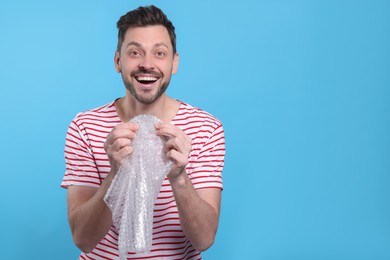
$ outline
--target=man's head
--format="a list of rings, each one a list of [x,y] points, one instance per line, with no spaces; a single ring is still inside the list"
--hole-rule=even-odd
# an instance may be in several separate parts
[[[117,23],[118,33],[118,42],[117,49],[119,52],[123,43],[126,31],[130,28],[137,27],[141,27],[153,25],[160,25],[164,26],[167,30],[170,38],[173,49],[173,53],[176,54],[176,39],[175,28],[172,23],[167,17],[162,10],[153,5],[149,6],[143,7],[142,6],[125,14],[126,15],[121,16]]]
[[[115,54],[114,61],[117,72],[121,73],[124,84],[130,95],[135,100],[143,104],[151,104],[160,99],[164,94],[170,82],[171,75],[176,73],[178,66],[179,57],[176,51],[176,43],[174,29],[172,24],[161,10],[153,6],[147,7],[140,7],[132,11],[121,17],[117,24],[119,32],[118,35],[118,48]]]

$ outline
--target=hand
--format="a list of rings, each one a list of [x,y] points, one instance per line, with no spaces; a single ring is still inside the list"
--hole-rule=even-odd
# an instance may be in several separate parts
[[[186,165],[187,165],[190,152],[192,148],[192,142],[191,138],[187,135],[180,129],[172,124],[163,123],[156,123],[157,135],[167,138],[167,140],[164,145],[164,147],[166,154],[166,158],[172,161],[173,164],[168,176],[169,179],[175,178],[179,176],[183,173]]]
[[[131,145],[131,141],[134,139],[136,131],[139,129],[138,125],[133,123],[121,123],[116,126],[113,129],[107,137],[104,146],[106,152],[109,159],[110,164],[112,171],[117,172],[122,164],[123,160],[133,152],[133,148]]]

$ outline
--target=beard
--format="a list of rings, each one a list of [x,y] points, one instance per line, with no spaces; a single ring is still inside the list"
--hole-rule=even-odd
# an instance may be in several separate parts
[[[133,97],[139,102],[146,105],[154,103],[167,89],[169,85],[170,81],[170,77],[160,86],[155,95],[139,95],[136,91],[134,86],[130,81],[128,78],[124,77],[122,73],[122,78],[125,86],[126,88]],[[136,71],[130,74],[134,79],[134,75],[138,74],[139,73],[146,73],[152,76],[156,76],[157,77],[162,78],[162,75],[158,73],[151,71],[141,70],[143,71]]]

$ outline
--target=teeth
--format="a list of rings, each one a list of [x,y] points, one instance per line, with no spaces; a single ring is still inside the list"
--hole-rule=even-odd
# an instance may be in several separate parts
[[[155,77],[147,76],[144,76],[136,78],[140,81],[155,81],[158,79]]]

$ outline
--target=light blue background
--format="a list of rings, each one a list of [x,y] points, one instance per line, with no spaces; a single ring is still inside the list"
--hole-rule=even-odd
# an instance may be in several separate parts
[[[114,71],[113,56],[116,45],[116,22],[120,15],[140,5],[154,3],[163,9],[176,26],[181,60],[178,74],[172,79],[169,95],[211,112],[225,124],[227,150],[221,218],[216,243],[204,255],[204,259],[264,259],[269,260],[300,259],[390,259],[390,1],[297,1],[242,0],[238,1],[102,1],[22,1],[0,0],[0,145],[1,174],[0,195],[0,259],[76,259],[78,252],[72,241],[67,222],[66,203],[66,190],[59,188],[64,171],[63,147],[68,125],[77,112],[103,105],[122,95],[124,91],[120,76]]]

